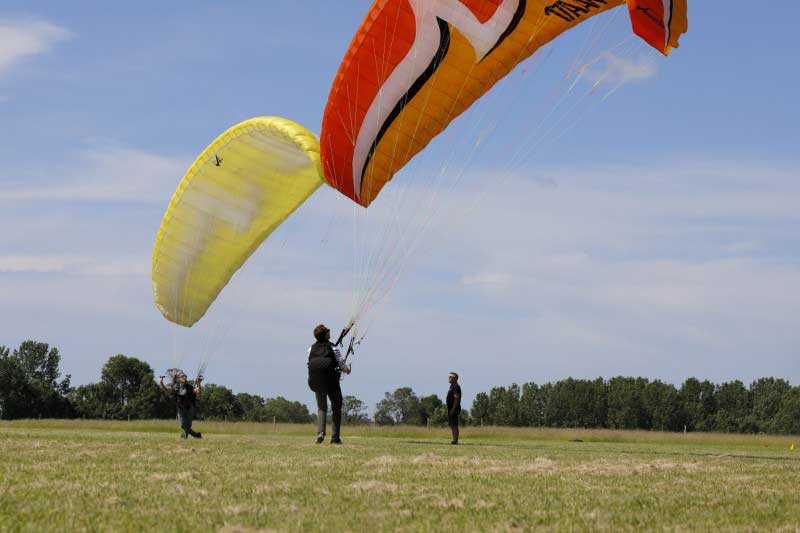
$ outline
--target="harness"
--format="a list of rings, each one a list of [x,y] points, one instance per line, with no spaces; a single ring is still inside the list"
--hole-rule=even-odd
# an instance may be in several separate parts
[[[344,363],[347,364],[348,360],[351,355],[355,355],[355,347],[361,344],[365,335],[363,335],[356,341],[357,334],[355,331],[350,339],[347,350],[344,357]],[[343,342],[345,338],[355,326],[355,322],[351,321],[341,332],[337,341],[334,345],[337,346],[343,346]],[[344,375],[342,373],[340,379],[344,379]]]
[[[178,408],[190,408],[195,406],[197,398],[193,387],[188,383],[183,384],[177,384],[174,388],[174,392]]]

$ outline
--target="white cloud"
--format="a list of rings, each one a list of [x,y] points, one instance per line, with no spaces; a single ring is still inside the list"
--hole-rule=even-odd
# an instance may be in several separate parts
[[[501,190],[485,195],[478,217],[464,220],[446,237],[460,242],[451,246],[471,250],[468,256],[451,259],[459,272],[463,298],[471,298],[473,311],[483,307],[488,330],[526,340],[536,353],[558,354],[559,359],[548,371],[594,375],[612,372],[666,377],[675,381],[690,372],[718,379],[733,376],[746,379],[775,370],[797,380],[799,367],[787,364],[800,340],[795,318],[800,314],[800,293],[791,288],[800,286],[800,250],[796,230],[800,221],[800,187],[791,166],[742,161],[733,169],[728,158],[697,164],[677,157],[675,162],[651,165],[644,173],[636,168],[557,169],[558,189],[546,189],[520,178],[509,179]],[[515,359],[520,368],[533,365],[529,362]],[[510,347],[515,340],[503,339],[497,342]]]
[[[583,65],[576,71],[575,79],[572,83],[573,87],[580,82],[588,83],[593,91],[601,87],[607,87],[608,90],[604,98],[608,97],[622,86],[632,82],[642,81],[657,76],[659,64],[653,54],[642,54],[636,57],[626,57],[622,54],[609,50],[603,52]]]
[[[162,156],[139,149],[112,143],[95,143],[78,154],[58,169],[40,169],[35,172],[48,177],[37,180],[36,185],[30,185],[31,180],[14,180],[0,186],[0,201],[24,201],[47,200],[72,201],[78,200],[97,201],[137,201],[166,203],[190,164],[186,160]],[[59,176],[56,181],[50,176]]]
[[[149,263],[146,258],[137,257],[123,258],[116,257],[112,258],[93,256],[57,255],[5,255],[0,257],[0,273],[12,274],[11,273],[69,274],[89,276],[126,276],[130,275],[139,276],[149,274],[150,270]]]
[[[467,275],[462,278],[462,284],[469,286],[488,286],[502,288],[508,287],[513,282],[511,275],[507,273],[497,272],[486,272],[478,274]]]
[[[590,72],[590,77],[597,81],[601,80],[614,85],[620,85],[634,81],[640,81],[654,77],[658,72],[658,63],[652,55],[644,55],[634,58],[628,58],[617,55],[612,52],[605,52],[595,66],[594,72]]]
[[[749,378],[772,373],[797,381],[800,377],[795,355],[800,338],[795,321],[800,312],[798,249],[796,233],[800,187],[791,164],[710,156],[706,159],[681,156],[640,165],[542,168],[536,171],[558,181],[558,188],[515,176],[481,193],[459,186],[441,196],[446,217],[437,221],[409,262],[408,269],[376,315],[357,362],[358,378],[348,383],[349,391],[371,401],[386,391],[407,382],[420,392],[438,391],[438,375],[457,363],[474,391],[507,382],[625,374],[679,381],[691,373],[712,379]],[[334,328],[343,324],[350,309],[355,264],[377,250],[353,245],[352,221],[378,238],[393,215],[411,215],[379,199],[366,214],[333,190],[323,189],[281,227],[223,292],[204,319],[188,331],[165,322],[152,303],[149,269],[152,234],[111,255],[110,238],[128,239],[144,230],[155,233],[161,211],[152,205],[117,226],[117,216],[102,219],[113,228],[99,237],[88,223],[33,213],[27,228],[53,220],[61,221],[59,248],[80,250],[73,255],[43,251],[43,255],[17,253],[0,257],[0,292],[14,314],[14,330],[50,333],[60,327],[68,339],[96,337],[115,350],[156,354],[175,344],[189,366],[210,355],[215,379],[241,390],[301,398],[302,356],[310,327],[323,320]],[[92,149],[83,159],[92,184],[101,175],[145,161],[152,164],[151,184],[126,194],[166,202],[186,164],[114,146],[111,150]],[[91,333],[68,329],[75,317],[102,316],[104,331]],[[428,194],[423,187],[408,187],[401,205],[414,207]],[[124,197],[113,188],[80,194],[103,201]],[[86,363],[83,375],[95,376],[105,351]],[[8,241],[34,247],[50,242],[46,236],[33,243],[21,239]],[[487,179],[483,176],[465,176],[465,185]],[[412,218],[407,228],[413,235],[421,229]],[[67,186],[57,197],[68,199]],[[54,326],[37,326],[42,319]]]
[[[64,272],[70,263],[70,259],[63,257],[45,257],[23,256],[4,256],[0,258],[0,272],[7,273],[17,273],[26,272],[45,273]]]
[[[68,30],[46,21],[34,19],[8,20],[0,19],[0,77],[6,74],[14,67],[26,59],[49,52],[58,43],[69,39],[72,35]]]

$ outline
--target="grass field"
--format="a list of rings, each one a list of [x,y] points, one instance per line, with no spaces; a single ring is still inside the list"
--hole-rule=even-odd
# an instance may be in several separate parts
[[[0,530],[212,530],[235,531],[276,530],[488,530],[679,529],[683,530],[734,529],[800,529],[800,451],[789,450],[793,438],[707,434],[670,434],[592,430],[463,428],[463,446],[449,446],[448,430],[345,427],[343,448],[314,444],[312,426],[198,422],[195,428],[204,432],[204,440],[180,440],[175,422],[20,421],[0,423]]]

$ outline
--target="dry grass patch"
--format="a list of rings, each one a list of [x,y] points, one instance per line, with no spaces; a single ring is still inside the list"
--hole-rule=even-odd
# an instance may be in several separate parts
[[[291,484],[285,481],[280,481],[269,484],[260,484],[253,487],[253,493],[257,495],[280,493],[285,494],[291,491],[292,487]]]
[[[360,492],[375,493],[396,493],[398,490],[398,485],[378,480],[365,480],[353,483],[349,486],[353,489]]]
[[[376,457],[365,462],[363,466],[370,467],[386,467],[398,465],[404,461],[400,457],[392,455],[381,455]]]
[[[149,475],[147,478],[148,481],[182,481],[191,480],[193,476],[192,472],[185,471],[187,472],[161,473],[157,473]]]
[[[226,525],[218,529],[219,533],[277,533],[279,530],[267,528],[257,528],[248,526],[240,525]]]
[[[581,474],[587,474],[595,476],[629,476],[668,471],[679,471],[688,473],[701,472],[710,472],[719,471],[722,467],[696,462],[675,462],[660,460],[648,462],[612,461],[605,459],[578,464],[568,470]]]
[[[435,497],[433,502],[433,506],[442,509],[464,509],[464,502],[463,498],[458,498],[448,499],[439,497]]]
[[[250,512],[256,508],[250,504],[239,504],[237,505],[229,505],[223,508],[223,512],[227,515],[237,515]]]

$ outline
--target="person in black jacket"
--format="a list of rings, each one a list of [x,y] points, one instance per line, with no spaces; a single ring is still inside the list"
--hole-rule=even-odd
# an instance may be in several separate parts
[[[446,399],[446,403],[448,414],[448,424],[451,429],[453,439],[451,445],[457,445],[459,438],[459,418],[461,410],[461,389],[458,383],[458,374],[454,372],[450,372],[448,379],[450,386]]]
[[[323,443],[326,433],[327,401],[330,397],[332,412],[332,429],[331,444],[341,444],[340,433],[343,400],[340,385],[340,379],[341,373],[350,374],[350,369],[346,364],[338,348],[330,340],[330,330],[320,323],[314,330],[315,343],[309,348],[308,363],[309,374],[308,379],[309,388],[315,393],[318,410],[317,415],[318,424],[317,429],[317,443]]]
[[[164,376],[161,376],[159,384],[161,389],[165,395],[175,398],[177,407],[180,424],[182,431],[181,438],[186,439],[190,435],[195,438],[202,438],[202,433],[193,431],[192,426],[195,413],[197,400],[202,393],[202,378],[198,377],[194,384],[188,381],[185,373],[174,368],[171,372],[173,379],[172,385],[168,388],[164,385]]]

